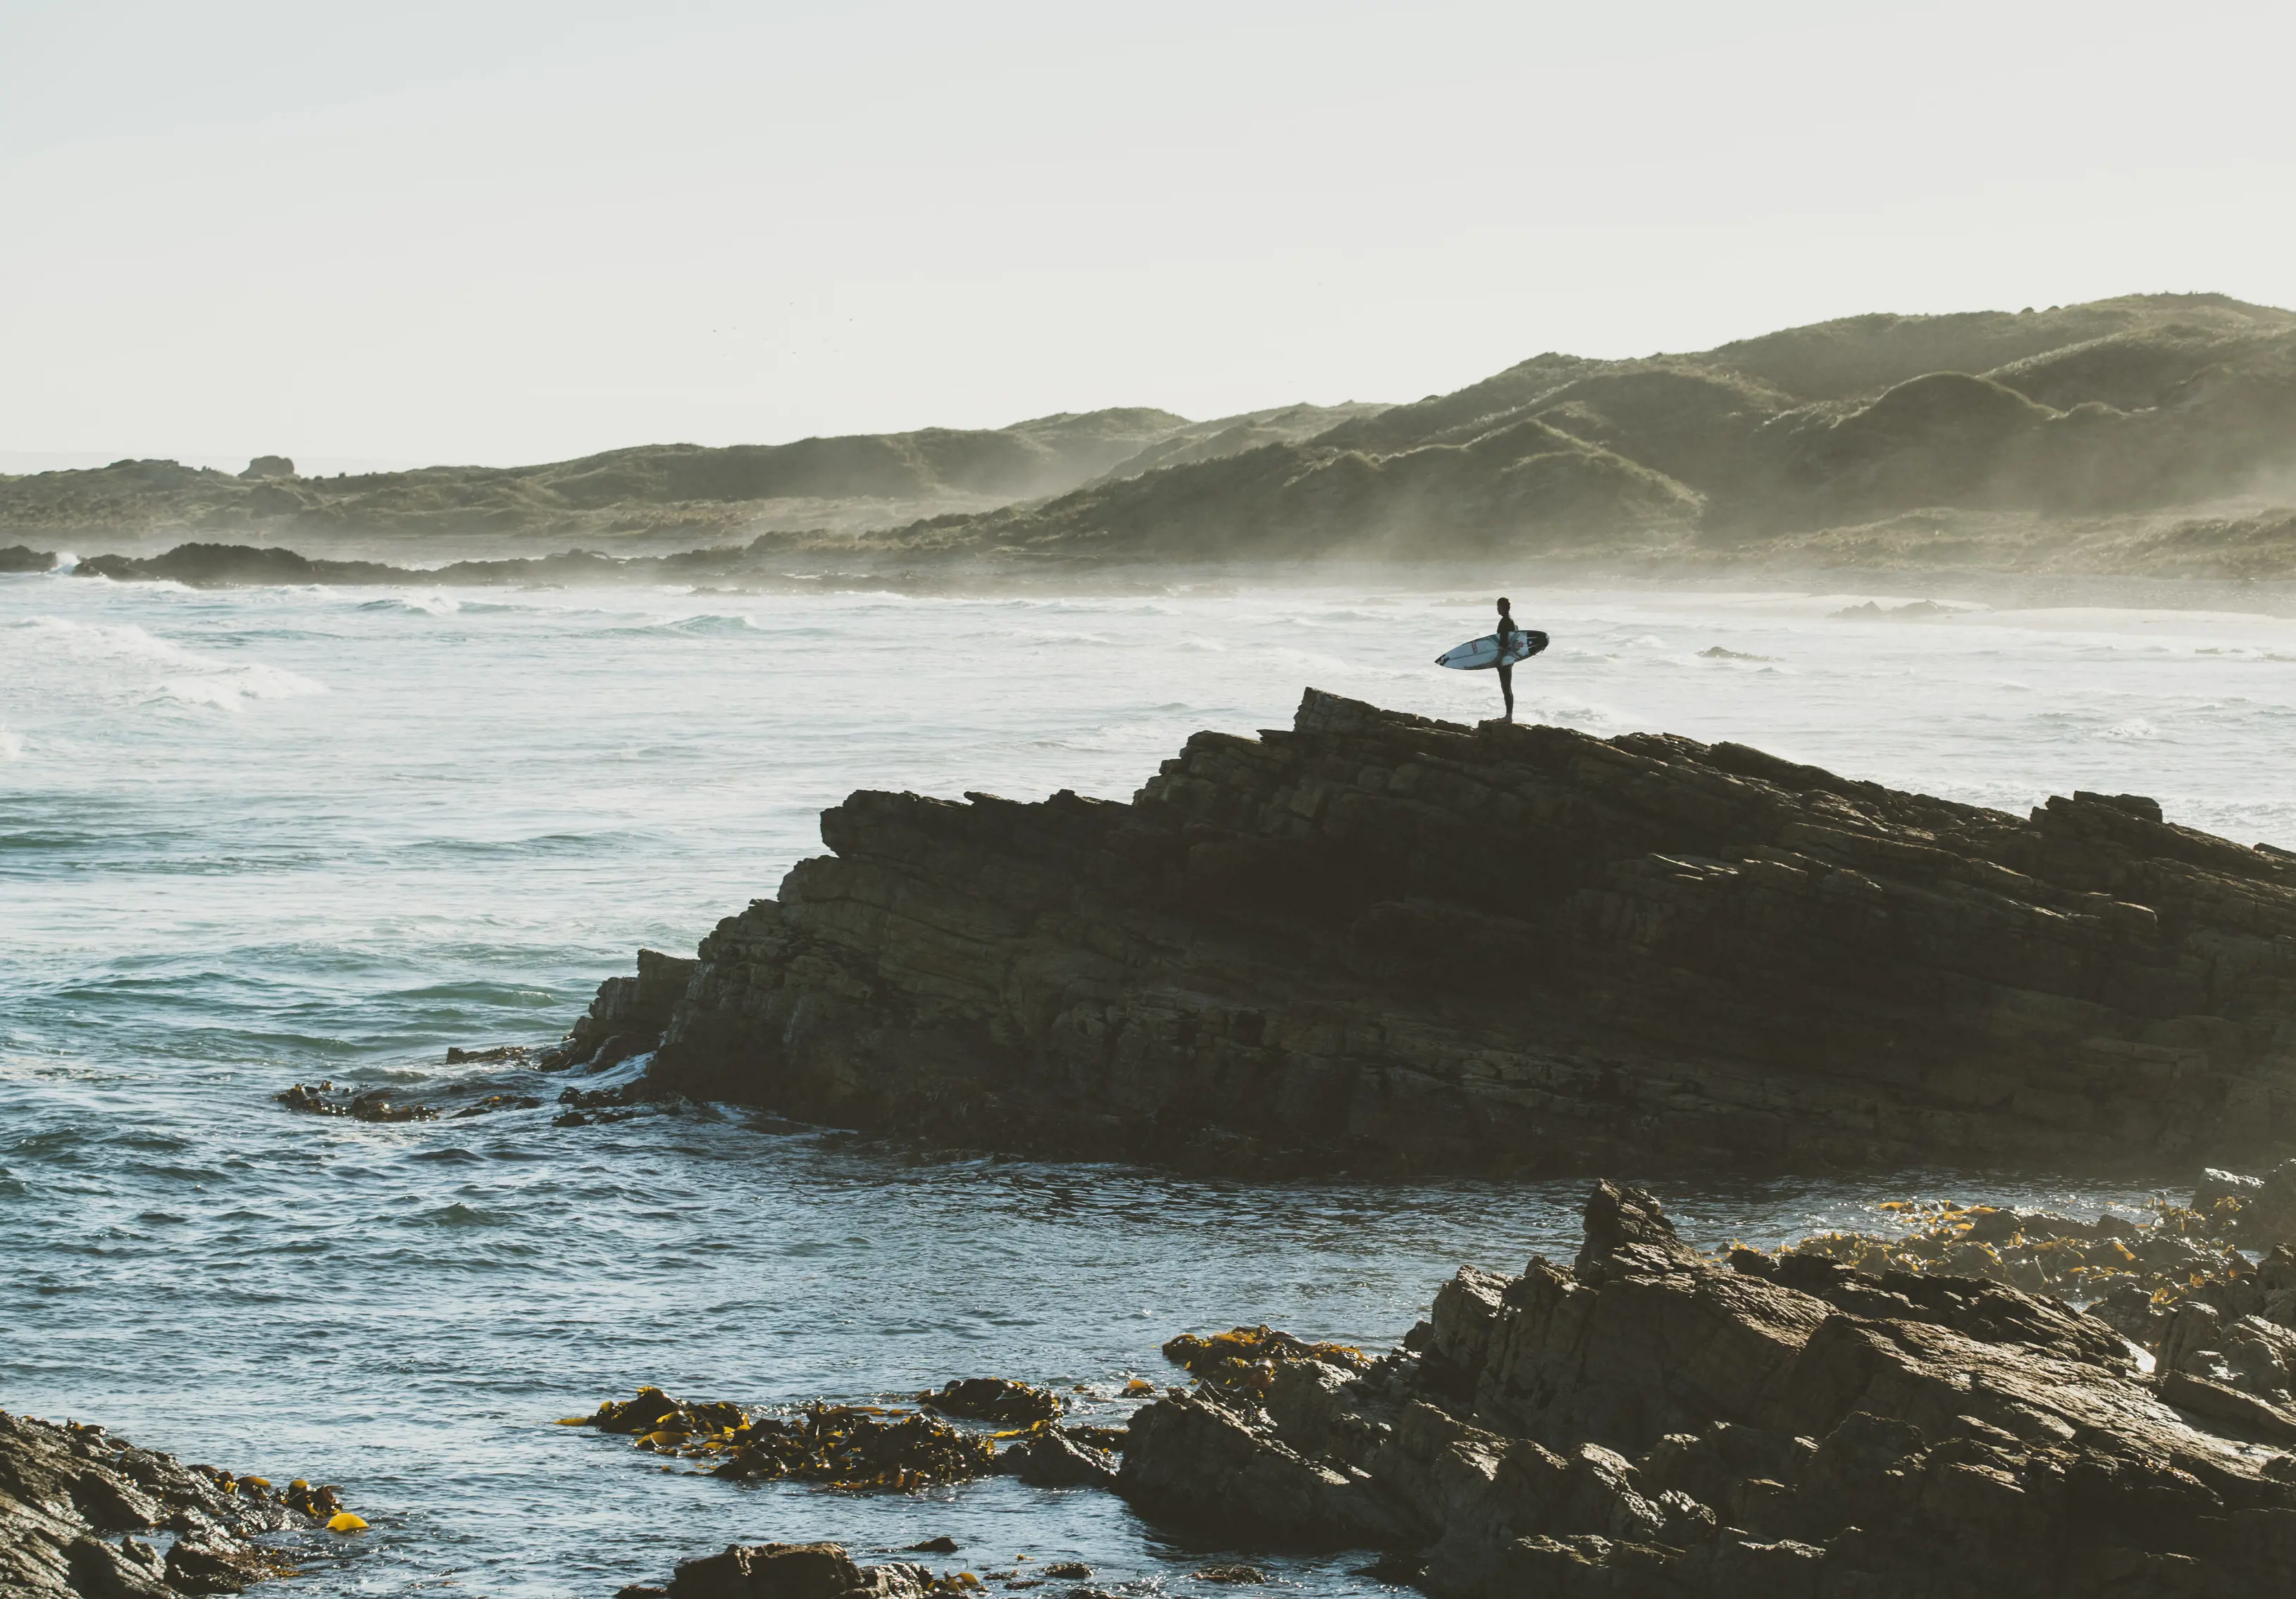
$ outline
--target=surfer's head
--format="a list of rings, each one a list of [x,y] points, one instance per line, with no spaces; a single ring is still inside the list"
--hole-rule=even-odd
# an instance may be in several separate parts
[[[1496,599],[1496,610],[1501,614],[1511,614],[1511,600],[1504,595]]]

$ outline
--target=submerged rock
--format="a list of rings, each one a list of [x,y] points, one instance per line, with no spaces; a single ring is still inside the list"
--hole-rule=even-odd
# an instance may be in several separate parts
[[[996,1466],[995,1445],[989,1439],[919,1414],[876,1406],[814,1404],[782,1410],[746,1407],[728,1402],[682,1402],[649,1385],[632,1400],[606,1403],[592,1416],[565,1418],[562,1423],[636,1436],[637,1449],[709,1464],[708,1474],[736,1480],[795,1480],[839,1488],[903,1491],[988,1475]]]
[[[1817,1256],[1734,1251],[1726,1262],[1688,1250],[1649,1193],[1603,1183],[1587,1198],[1584,1248],[1568,1268],[1538,1258],[1513,1279],[1463,1267],[1399,1350],[1363,1371],[1283,1347],[1264,1399],[1204,1383],[1136,1413],[1119,1488],[1149,1514],[1251,1538],[1384,1548],[1438,1595],[1670,1596],[1855,1594],[1871,1599],[2130,1594],[2236,1596],[2282,1593],[2296,1546],[2296,1464],[2261,1402],[2211,1378],[2146,1375],[2125,1340],[2061,1303],[1977,1279],[1858,1271]],[[2253,1333],[2284,1379],[2296,1342]],[[2187,1403],[2200,1383],[2233,1397],[2212,1411]]]
[[[338,1489],[296,1480],[279,1488],[262,1477],[241,1476],[133,1446],[96,1426],[55,1423],[0,1411],[0,1591],[16,1599],[156,1599],[235,1592],[292,1569],[280,1552],[251,1541],[258,1534],[320,1528],[342,1513]],[[173,1534],[166,1554],[133,1533]]]
[[[505,1110],[539,1109],[543,1103],[538,1097],[509,1094],[490,1094],[453,1113],[453,1119],[461,1119],[485,1115]]]
[[[1442,724],[1308,691],[1292,728],[1250,739],[1201,733],[1128,804],[1059,794],[1037,804],[858,791],[822,818],[831,849],[706,938],[691,971],[660,957],[609,985],[564,1047],[567,1062],[661,1031],[648,1091],[761,1104],[791,1117],[956,1144],[1067,1157],[1152,1159],[1226,1171],[1513,1171],[2008,1163],[2126,1168],[2249,1158],[2296,1149],[2296,1065],[2278,1020],[2296,1011],[2296,860],[2168,824],[2130,796],[2059,796],[2025,817],[1852,781],[1741,746],[1642,734],[1605,740],[1553,726]]]
[[[451,1046],[447,1049],[445,1058],[447,1064],[487,1063],[513,1061],[523,1062],[534,1053],[530,1046],[522,1045],[504,1045],[471,1049]]]
[[[917,1402],[925,1407],[953,1417],[991,1422],[1009,1426],[1022,1425],[1055,1418],[1065,1409],[1065,1399],[1053,1391],[1009,1379],[979,1378],[952,1381],[940,1389],[917,1394]]]
[[[680,1562],[667,1588],[631,1587],[621,1591],[627,1596],[665,1595],[670,1599],[914,1599],[977,1593],[981,1585],[967,1574],[940,1579],[922,1566],[904,1562],[859,1567],[840,1546],[834,1543],[732,1545],[718,1554]]]
[[[401,1123],[439,1119],[439,1113],[436,1107],[395,1100],[391,1090],[381,1088],[356,1091],[339,1087],[327,1079],[313,1085],[295,1084],[273,1097],[289,1110],[376,1123]]]

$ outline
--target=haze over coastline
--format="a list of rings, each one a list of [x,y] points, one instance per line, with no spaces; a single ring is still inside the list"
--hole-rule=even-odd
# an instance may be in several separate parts
[[[0,480],[0,537],[15,540],[14,565],[37,570],[41,542],[119,551],[86,564],[86,573],[193,581],[390,581],[413,569],[442,569],[444,581],[772,580],[799,570],[954,568],[1010,576],[1112,563],[1356,561],[1561,562],[1623,570],[1849,568],[2266,579],[2296,576],[2296,312],[2196,294],[2135,295],[2083,305],[1919,317],[1879,314],[1784,330],[1701,352],[1618,362],[1542,354],[1453,393],[1404,405],[1296,405],[1201,422],[1144,406],[1040,418],[1004,428],[808,439],[781,446],[650,446],[524,469],[455,468],[327,478],[298,475],[287,457],[262,456],[236,475],[148,460]],[[627,560],[538,558],[576,545]]]

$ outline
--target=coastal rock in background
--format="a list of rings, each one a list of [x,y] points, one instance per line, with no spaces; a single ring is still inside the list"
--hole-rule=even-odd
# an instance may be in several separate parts
[[[1464,1267],[1398,1351],[1365,1372],[1304,1355],[1282,1358],[1261,1399],[1208,1382],[1136,1413],[1119,1487],[1149,1514],[1269,1542],[1288,1538],[1405,1552],[1437,1595],[1676,1596],[1856,1594],[1868,1599],[2131,1594],[2230,1597],[2281,1593],[2296,1551],[2296,1458],[2256,1415],[2198,1423],[2138,1374],[2128,1345],[2097,1321],[1993,1283],[1894,1273],[1869,1276],[1818,1259],[1735,1251],[1727,1265],[1687,1250],[1649,1193],[1603,1183],[1588,1196],[1582,1251],[1568,1269],[1538,1258],[1512,1280]]]
[[[0,574],[41,572],[51,570],[56,563],[54,552],[35,550],[20,545],[0,547]]]
[[[313,1488],[299,1480],[275,1491],[266,1480],[184,1464],[173,1456],[133,1447],[99,1427],[55,1423],[0,1411],[0,1590],[16,1599],[157,1599],[235,1592],[290,1569],[277,1553],[249,1541],[255,1534],[316,1527],[344,1515],[333,1487]],[[176,1535],[166,1555],[131,1534],[162,1530]]]
[[[1068,1158],[1145,1158],[1225,1171],[1530,1171],[1994,1162],[2127,1168],[2267,1154],[2296,1144],[2296,861],[2169,824],[2136,797],[2060,796],[2026,817],[1881,788],[1738,746],[1642,734],[1605,740],[1557,727],[1432,722],[1308,690],[1290,732],[1197,734],[1128,805],[1061,794],[1037,804],[859,791],[822,818],[831,849],[703,940],[646,1080],[651,1092],[757,1103],[795,1118],[957,1144]],[[640,977],[608,984],[571,1045],[651,1033],[686,966],[642,958]]]
[[[257,455],[237,476],[242,480],[292,479],[297,475],[293,461],[285,455]]]

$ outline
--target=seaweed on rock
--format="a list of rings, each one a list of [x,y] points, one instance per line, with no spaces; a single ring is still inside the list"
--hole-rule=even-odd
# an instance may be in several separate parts
[[[2296,1376],[2296,1334],[2252,1312],[2229,1322],[2211,1300],[2276,1268],[2224,1269],[2185,1288],[2152,1364],[2105,1322],[2002,1283],[1926,1270],[1866,1272],[1813,1250],[1701,1255],[1683,1243],[1650,1193],[1604,1182],[1587,1197],[1583,1249],[1567,1267],[1538,1258],[1512,1279],[1463,1267],[1398,1349],[1367,1366],[1316,1357],[1307,1341],[1284,1341],[1263,1392],[1204,1380],[1134,1414],[1119,1489],[1150,1515],[1249,1538],[1379,1548],[1435,1595],[1476,1599],[1536,1592],[1571,1599],[1751,1599],[1780,1592],[1905,1599],[2130,1593],[2227,1599],[2282,1593],[2296,1544],[2296,1415],[2280,1404]],[[1978,1226],[1961,1210],[1945,1226]]]

